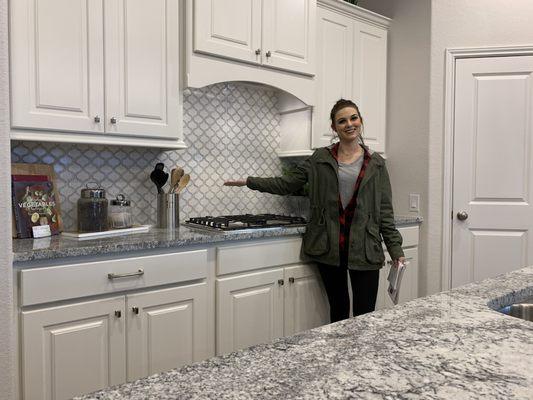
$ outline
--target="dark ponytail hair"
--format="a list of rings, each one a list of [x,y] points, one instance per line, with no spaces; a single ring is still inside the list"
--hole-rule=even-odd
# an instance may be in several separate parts
[[[360,138],[361,143],[364,145],[364,141],[362,135],[363,135],[364,123],[363,118],[361,114],[357,105],[353,101],[346,99],[340,98],[334,105],[330,113],[331,127],[334,131],[335,123],[335,115],[342,109],[348,107],[352,107],[356,109],[358,114],[361,121],[362,127]],[[334,135],[333,139],[336,137]]]

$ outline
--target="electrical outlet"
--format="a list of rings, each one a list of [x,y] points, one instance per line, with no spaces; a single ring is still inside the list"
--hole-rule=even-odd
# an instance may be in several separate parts
[[[410,193],[409,196],[409,210],[412,211],[419,212],[420,202],[420,194],[412,193]]]

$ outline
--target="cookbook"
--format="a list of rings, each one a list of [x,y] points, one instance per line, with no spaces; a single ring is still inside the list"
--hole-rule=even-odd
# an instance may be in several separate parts
[[[49,226],[49,234],[54,235],[60,232],[59,224],[60,218],[58,204],[55,198],[54,188],[53,183],[47,175],[12,175],[12,203],[17,236],[19,238],[30,238],[36,236],[33,232],[42,231],[47,231]]]

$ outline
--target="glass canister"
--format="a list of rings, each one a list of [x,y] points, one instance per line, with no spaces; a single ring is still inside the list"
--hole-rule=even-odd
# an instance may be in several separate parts
[[[105,190],[97,186],[95,187],[90,187],[88,183],[85,188],[81,190],[81,195],[77,202],[78,232],[98,232],[108,230],[108,201],[105,196]]]
[[[115,199],[110,201],[109,222],[110,228],[116,229],[129,228],[132,226],[132,219],[131,204],[129,200],[127,200],[123,194],[118,194]]]

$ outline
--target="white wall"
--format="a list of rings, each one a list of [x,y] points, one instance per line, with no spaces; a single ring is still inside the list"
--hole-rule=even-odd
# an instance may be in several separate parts
[[[505,46],[518,45],[533,45],[533,1],[529,0],[433,0],[431,20],[431,71],[429,161],[429,196],[427,226],[428,254],[427,263],[429,271],[427,284],[429,292],[435,292],[440,289],[438,273],[440,273],[442,237],[443,167],[443,136],[444,126],[443,122],[444,106],[444,72],[445,49],[455,47]]]
[[[13,291],[12,284],[12,252],[10,230],[5,228],[11,226],[11,214],[10,207],[6,207],[10,202],[10,154],[9,131],[8,63],[7,16],[7,0],[0,0],[0,205],[0,220],[4,226],[0,231],[0,399],[14,399],[14,356],[15,350],[13,340],[13,331],[14,327],[12,307],[13,301],[12,295]]]

